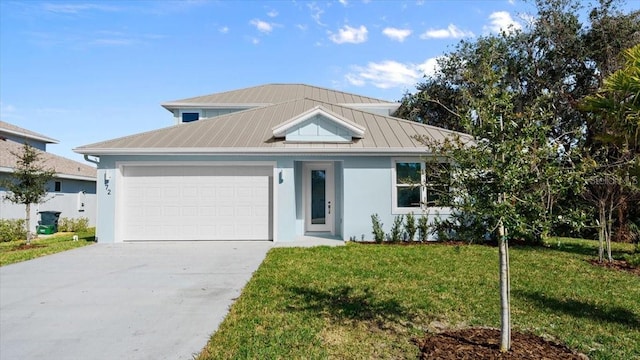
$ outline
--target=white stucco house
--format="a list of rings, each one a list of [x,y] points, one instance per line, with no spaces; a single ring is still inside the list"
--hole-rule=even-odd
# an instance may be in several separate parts
[[[7,178],[14,170],[18,160],[14,153],[22,154],[24,144],[27,143],[38,151],[40,159],[44,166],[55,171],[55,177],[47,186],[48,194],[44,203],[31,205],[32,228],[37,225],[39,211],[61,211],[61,217],[74,219],[87,218],[90,226],[95,226],[96,220],[96,168],[92,166],[47,152],[47,144],[58,144],[57,140],[0,120],[0,178]],[[6,192],[4,188],[0,187],[0,219],[24,219],[25,215],[24,205],[12,203],[4,199]]]
[[[447,208],[428,208],[431,184],[411,185],[406,179],[424,180],[428,175],[421,171],[427,150],[415,135],[439,139],[455,135],[452,131],[392,117],[399,104],[369,97],[301,84],[268,84],[259,86],[168,102],[161,104],[174,116],[175,124],[165,128],[79,147],[73,150],[98,162],[98,203],[97,236],[99,242],[112,242],[158,240],[261,240],[287,242],[314,235],[343,240],[353,237],[371,239],[371,214],[378,213],[387,230],[395,216],[412,212],[417,216],[447,215]]]

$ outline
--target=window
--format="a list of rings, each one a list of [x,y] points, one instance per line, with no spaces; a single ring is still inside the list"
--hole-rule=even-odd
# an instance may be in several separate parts
[[[443,195],[449,192],[448,178],[447,180],[449,168],[447,164],[439,163],[428,163],[411,159],[413,160],[395,160],[393,171],[393,183],[394,189],[393,196],[393,204],[394,212],[407,212],[426,208],[427,207],[440,206],[440,201]]]
[[[54,184],[54,191],[56,192],[60,192],[61,190],[61,181],[55,181]]]
[[[181,114],[182,118],[182,122],[185,123],[191,122],[199,120],[199,115],[201,115],[197,112],[184,112]]]

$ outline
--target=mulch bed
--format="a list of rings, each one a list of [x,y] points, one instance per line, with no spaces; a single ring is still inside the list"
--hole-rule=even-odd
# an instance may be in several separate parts
[[[31,249],[36,248],[40,248],[48,246],[44,244],[36,244],[32,243],[28,245],[25,243],[26,244],[21,244],[17,246],[10,249],[10,251],[18,251]]]
[[[584,360],[589,358],[585,355],[575,352],[563,345],[552,342],[531,334],[512,332],[512,341],[511,350],[506,353],[500,353],[500,330],[488,328],[468,328],[466,329],[445,331],[435,334],[428,334],[423,338],[415,340],[420,350],[419,360],[434,359],[478,359],[482,360],[491,359],[558,360],[563,359],[574,360]]]
[[[640,268],[632,267],[627,261],[623,260],[615,260],[615,259],[611,262],[606,261],[600,262],[596,259],[588,260],[588,262],[595,266],[599,266],[620,271],[626,271],[636,275],[640,277]]]

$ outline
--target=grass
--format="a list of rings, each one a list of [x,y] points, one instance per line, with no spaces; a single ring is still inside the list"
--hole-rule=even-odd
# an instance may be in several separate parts
[[[270,252],[203,351],[197,359],[325,359],[382,359],[417,358],[417,348],[411,340],[438,326],[499,326],[498,254],[496,248],[477,245],[384,246],[350,244],[337,248],[274,248]],[[547,247],[512,247],[510,251],[512,278],[512,318],[514,330],[530,332],[556,340],[595,359],[627,359],[640,357],[640,278],[634,275],[594,266],[585,261],[596,254],[593,243],[570,239],[552,239]]]
[[[5,242],[0,243],[0,266],[3,266],[44,256],[95,243],[95,229],[91,229],[87,232],[77,233],[79,240],[73,242],[73,237],[74,233],[60,233],[45,237],[41,236],[37,239],[33,239],[28,247],[25,240]]]

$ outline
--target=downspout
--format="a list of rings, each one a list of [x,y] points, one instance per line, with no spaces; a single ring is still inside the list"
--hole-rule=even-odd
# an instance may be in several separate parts
[[[99,157],[96,157],[96,160],[92,159],[89,156],[91,155],[86,155],[85,153],[84,157],[85,161],[98,165],[100,161]]]

